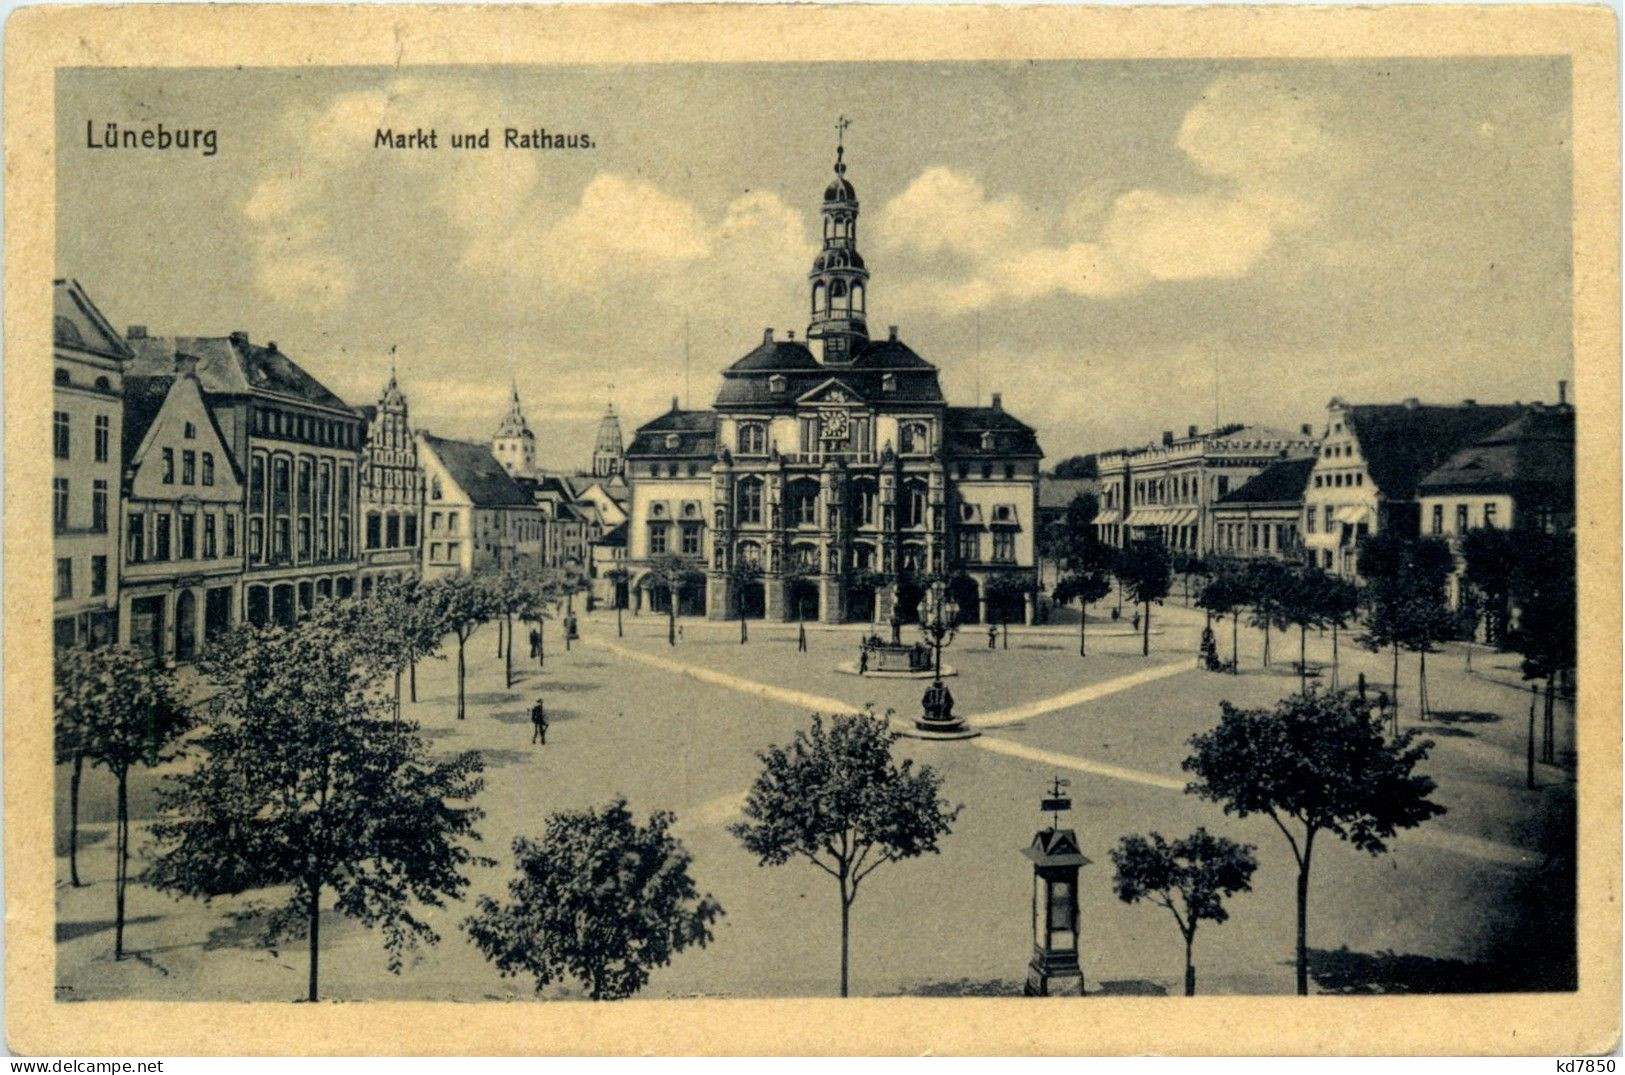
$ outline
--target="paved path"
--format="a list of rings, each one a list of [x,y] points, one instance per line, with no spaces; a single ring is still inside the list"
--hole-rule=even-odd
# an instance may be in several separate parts
[[[856,712],[862,708],[840,700],[762,683],[727,673],[635,650],[602,639],[590,642],[626,659],[735,691],[824,713]],[[1187,780],[1128,768],[1084,757],[1048,750],[997,736],[983,735],[965,742],[998,754],[1048,766],[1170,791],[1184,792]],[[1026,704],[972,718],[969,723],[978,728],[994,728],[1079,705],[1192,669],[1188,660],[1153,667]],[[1533,865],[1539,857],[1535,851],[1454,832],[1434,824],[1399,833],[1396,840],[1484,861],[1513,866]],[[701,806],[694,819],[701,823],[723,825],[737,819],[746,793],[740,792],[719,797]]]

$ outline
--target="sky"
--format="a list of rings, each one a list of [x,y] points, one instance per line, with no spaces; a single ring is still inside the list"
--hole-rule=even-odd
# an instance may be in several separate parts
[[[1050,461],[1218,423],[1319,424],[1331,396],[1359,402],[1555,399],[1557,379],[1571,377],[1571,159],[1568,61],[1536,57],[1383,61],[1111,61],[438,68],[78,69],[58,73],[58,275],[76,277],[115,325],[144,324],[152,334],[211,335],[240,330],[277,346],[354,406],[376,401],[394,360],[417,427],[484,441],[505,413],[509,379],[517,383],[545,467],[584,465],[599,417],[613,400],[627,432],[671,405],[708,406],[723,368],[754,347],[765,329],[805,332],[822,191],[831,177],[838,117],[847,116],[846,160],[861,203],[857,242],[871,273],[868,321],[875,336],[890,326],[939,369],[950,402],[970,404],[1001,391],[1005,408],[1035,427]],[[218,153],[90,148],[85,125],[216,129]],[[592,149],[501,149],[502,129],[589,135]],[[437,150],[375,149],[377,129],[438,131]],[[450,149],[451,134],[490,129],[491,149]]]

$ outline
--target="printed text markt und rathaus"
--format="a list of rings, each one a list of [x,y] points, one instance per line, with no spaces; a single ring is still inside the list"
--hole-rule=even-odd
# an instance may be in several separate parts
[[[378,149],[438,149],[444,146],[455,149],[487,149],[495,145],[510,149],[593,149],[595,144],[591,136],[585,132],[566,134],[556,133],[543,128],[524,130],[508,127],[502,129],[499,142],[492,138],[492,128],[454,132],[443,143],[436,128],[419,128],[408,131],[385,128],[375,129],[373,148]]]

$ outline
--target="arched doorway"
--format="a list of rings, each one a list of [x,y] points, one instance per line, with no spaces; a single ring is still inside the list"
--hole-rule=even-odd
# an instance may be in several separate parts
[[[906,579],[898,583],[894,609],[894,613],[898,619],[904,622],[912,622],[917,619],[919,606],[924,591],[917,581]]]
[[[193,590],[181,590],[177,596],[175,608],[176,624],[176,648],[175,655],[177,660],[190,660],[195,656],[197,647],[197,599]]]
[[[293,626],[295,612],[294,608],[295,590],[293,584],[284,583],[275,586],[272,591],[272,618],[274,622],[283,626]]]
[[[253,626],[263,626],[267,623],[270,613],[269,592],[265,586],[249,586],[246,591],[246,619]]]
[[[816,621],[820,614],[819,591],[817,583],[809,578],[797,578],[791,580],[787,588],[787,602],[790,619],[798,621]]]
[[[866,623],[874,621],[876,605],[876,591],[873,585],[861,581],[853,584],[847,589],[846,611],[848,621]]]
[[[765,617],[765,587],[760,578],[739,584],[736,596],[736,615],[748,619],[761,619]]]

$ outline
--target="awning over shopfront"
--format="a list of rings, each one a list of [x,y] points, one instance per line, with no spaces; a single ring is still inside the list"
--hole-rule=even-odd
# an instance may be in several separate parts
[[[1115,525],[1121,522],[1122,517],[1120,512],[1114,509],[1100,512],[1093,521],[1098,525]]]
[[[1144,528],[1192,525],[1197,521],[1197,509],[1161,508],[1148,508],[1131,512],[1125,524],[1132,528]]]

